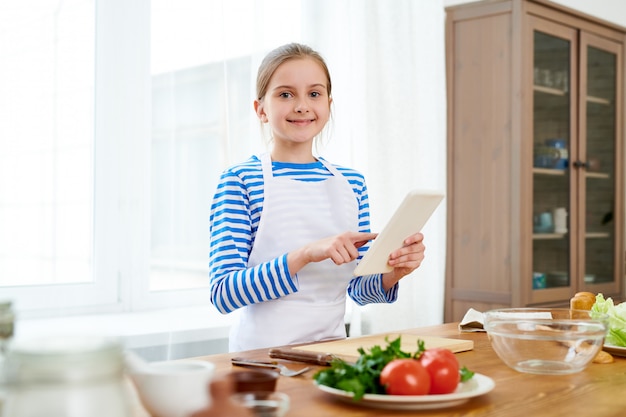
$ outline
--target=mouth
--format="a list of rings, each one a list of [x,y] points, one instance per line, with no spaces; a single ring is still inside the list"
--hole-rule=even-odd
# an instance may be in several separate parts
[[[316,120],[314,119],[288,119],[288,122],[292,124],[299,125],[306,125],[314,122]]]

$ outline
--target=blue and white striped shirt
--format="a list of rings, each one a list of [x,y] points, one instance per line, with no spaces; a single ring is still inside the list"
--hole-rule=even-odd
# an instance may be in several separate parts
[[[264,194],[264,186],[261,162],[256,156],[252,156],[247,161],[234,165],[223,172],[212,203],[210,218],[210,243],[209,268],[211,292],[211,301],[221,313],[226,314],[244,306],[282,297],[298,291],[297,277],[292,276],[288,270],[286,253],[274,259],[251,268],[247,267],[248,259],[252,249],[263,208]],[[348,294],[358,305],[373,303],[391,303],[397,299],[398,283],[385,293],[382,286],[382,274],[352,278],[347,288]],[[303,181],[321,181],[333,175],[318,161],[313,163],[300,164],[272,162],[272,171],[274,176],[290,178]],[[368,193],[363,175],[352,169],[334,165],[347,178],[353,189],[359,204],[359,232],[370,232]],[[359,261],[367,249],[368,245],[359,248]],[[272,283],[269,287],[265,282]]]

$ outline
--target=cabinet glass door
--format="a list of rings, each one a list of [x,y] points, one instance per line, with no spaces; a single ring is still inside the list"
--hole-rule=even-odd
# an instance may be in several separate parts
[[[570,225],[572,200],[571,185],[571,156],[576,144],[572,97],[572,88],[576,85],[571,81],[577,74],[573,71],[574,39],[571,31],[564,31],[563,34],[545,31],[538,27],[534,30],[533,49],[533,234],[532,244],[533,274],[532,289],[540,291],[559,289],[569,292],[572,282],[571,246],[573,241],[570,237]],[[541,298],[533,297],[536,302]]]
[[[581,244],[585,246],[582,285],[587,291],[609,293],[616,282],[617,261],[622,257],[618,255],[616,245],[617,227],[616,204],[618,167],[617,133],[618,128],[617,105],[619,51],[618,46],[607,40],[584,34],[581,38],[581,76],[580,111],[584,118],[580,126],[581,153],[578,167],[581,171],[581,178],[584,182],[584,187],[581,191],[581,203],[584,210],[580,225],[583,231]]]

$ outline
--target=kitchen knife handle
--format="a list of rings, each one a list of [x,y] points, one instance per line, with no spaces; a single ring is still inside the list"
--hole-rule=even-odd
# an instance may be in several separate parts
[[[316,365],[329,366],[336,357],[335,355],[328,353],[318,353],[292,349],[287,349],[271,348],[268,354],[272,358],[284,359],[294,361],[314,364]]]

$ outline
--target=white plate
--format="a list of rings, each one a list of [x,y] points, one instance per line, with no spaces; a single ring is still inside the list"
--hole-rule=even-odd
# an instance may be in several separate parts
[[[622,347],[606,344],[604,344],[603,349],[604,350],[616,356],[622,356],[626,357],[626,347]]]
[[[353,400],[353,393],[322,385],[316,384],[319,389],[344,402],[367,407],[376,408],[402,410],[414,410],[433,409],[450,407],[462,404],[474,397],[482,395],[492,390],[495,386],[495,382],[490,378],[481,374],[476,373],[469,381],[459,384],[455,393],[436,395],[429,395],[411,396],[395,395],[365,394],[363,398],[357,401]]]

